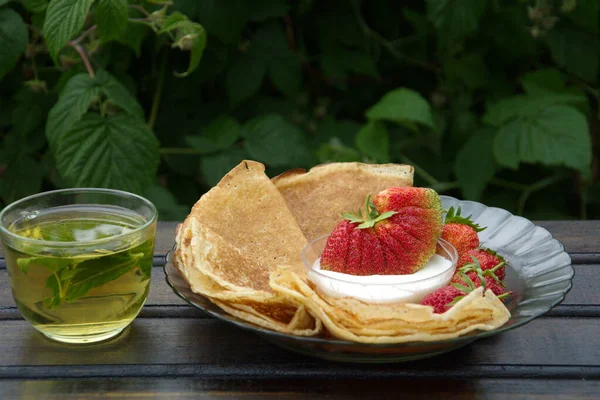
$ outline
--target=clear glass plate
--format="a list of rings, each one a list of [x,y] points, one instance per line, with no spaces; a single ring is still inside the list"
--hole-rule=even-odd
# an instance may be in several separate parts
[[[257,334],[285,349],[311,356],[326,359],[350,362],[379,363],[406,361],[429,357],[444,353],[466,345],[478,339],[494,335],[518,327],[547,312],[562,301],[571,287],[574,273],[570,257],[564,250],[564,246],[545,229],[522,217],[516,216],[505,210],[470,201],[460,201],[450,196],[441,196],[444,208],[461,206],[463,215],[471,215],[476,223],[488,228],[479,233],[482,246],[494,249],[509,262],[506,277],[507,290],[514,291],[506,303],[512,315],[508,322],[496,330],[475,332],[458,338],[431,342],[416,342],[396,344],[365,344],[333,339],[300,337],[268,330],[233,317],[202,296],[192,292],[190,288],[173,265],[169,256],[164,268],[167,282],[176,294],[193,306],[216,318]]]

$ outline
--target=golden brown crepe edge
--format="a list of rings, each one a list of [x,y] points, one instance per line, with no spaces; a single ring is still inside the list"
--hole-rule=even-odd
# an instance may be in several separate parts
[[[277,188],[295,183],[311,175],[311,173],[316,174],[329,169],[345,169],[353,168],[375,174],[377,169],[385,169],[387,168],[400,170],[403,169],[408,169],[408,171],[396,176],[399,178],[409,177],[407,186],[413,186],[414,180],[414,167],[410,165],[406,164],[384,163],[386,164],[373,164],[357,162],[336,162],[332,163],[325,163],[314,166],[308,170],[301,168],[296,168],[285,171],[271,179]]]

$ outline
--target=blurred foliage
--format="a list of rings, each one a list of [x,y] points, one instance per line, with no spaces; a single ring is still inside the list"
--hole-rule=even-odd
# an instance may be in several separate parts
[[[429,186],[445,194],[479,201],[536,219],[600,218],[599,127],[599,4],[597,0],[431,0],[423,1],[297,0],[0,0],[0,206],[41,190],[74,186],[110,187],[141,193],[156,203],[163,219],[183,219],[192,203],[243,158],[264,162],[271,177],[288,169],[335,161],[396,162],[415,165],[417,185]]]

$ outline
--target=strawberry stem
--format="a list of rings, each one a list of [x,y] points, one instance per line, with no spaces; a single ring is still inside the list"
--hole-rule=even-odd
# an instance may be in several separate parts
[[[457,224],[465,225],[469,226],[475,230],[475,232],[480,232],[486,229],[486,227],[482,227],[474,223],[470,216],[466,217],[461,216],[461,210],[460,205],[455,211],[455,207],[450,207],[447,212],[444,224],[454,223]]]
[[[365,201],[365,214],[360,208],[354,213],[349,212],[342,214],[344,219],[348,220],[353,223],[360,224],[355,228],[362,229],[371,228],[375,226],[375,224],[388,218],[398,213],[395,211],[390,211],[380,214],[376,206],[371,200],[371,195],[369,194]]]
[[[484,277],[488,276],[495,280],[495,281],[503,286],[505,284],[499,280],[498,276],[494,273],[499,269],[507,263],[504,261],[500,262],[500,263],[491,269],[486,270],[482,270],[481,266],[478,259],[474,256],[470,256],[474,262],[466,264],[459,268],[459,271],[464,274],[471,272],[475,272],[481,281],[481,285],[485,287],[485,281]]]
[[[512,294],[512,292],[506,292],[502,294],[495,296],[499,299],[503,299],[506,298]]]

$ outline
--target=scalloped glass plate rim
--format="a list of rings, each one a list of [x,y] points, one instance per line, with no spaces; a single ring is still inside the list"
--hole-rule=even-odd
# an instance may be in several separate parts
[[[166,255],[166,261],[163,267],[166,282],[177,295],[189,304],[218,319],[232,324],[245,330],[268,336],[307,343],[336,345],[377,348],[404,347],[431,345],[458,344],[465,341],[464,344],[511,330],[522,326],[543,315],[562,302],[572,287],[574,272],[572,265],[568,285],[561,295],[544,311],[524,318],[513,324],[506,324],[499,328],[489,331],[477,331],[457,338],[432,341],[421,341],[397,343],[384,343],[378,344],[364,343],[335,339],[299,336],[284,333],[271,330],[246,322],[228,314],[224,310],[213,311],[197,303],[180,292],[169,279],[170,273],[167,269],[171,263],[171,255],[177,245],[172,248]],[[447,199],[457,201],[463,204],[467,203],[480,204],[491,210],[509,211],[495,207],[489,207],[475,201],[459,200],[450,196],[439,196]],[[532,223],[537,229],[545,231],[560,245],[560,249],[564,252],[564,245],[550,234],[547,229]],[[205,297],[195,292],[195,295],[202,298],[212,306],[218,308]],[[525,219],[531,223],[528,219],[508,213],[512,216]],[[178,272],[173,266],[173,273]]]

